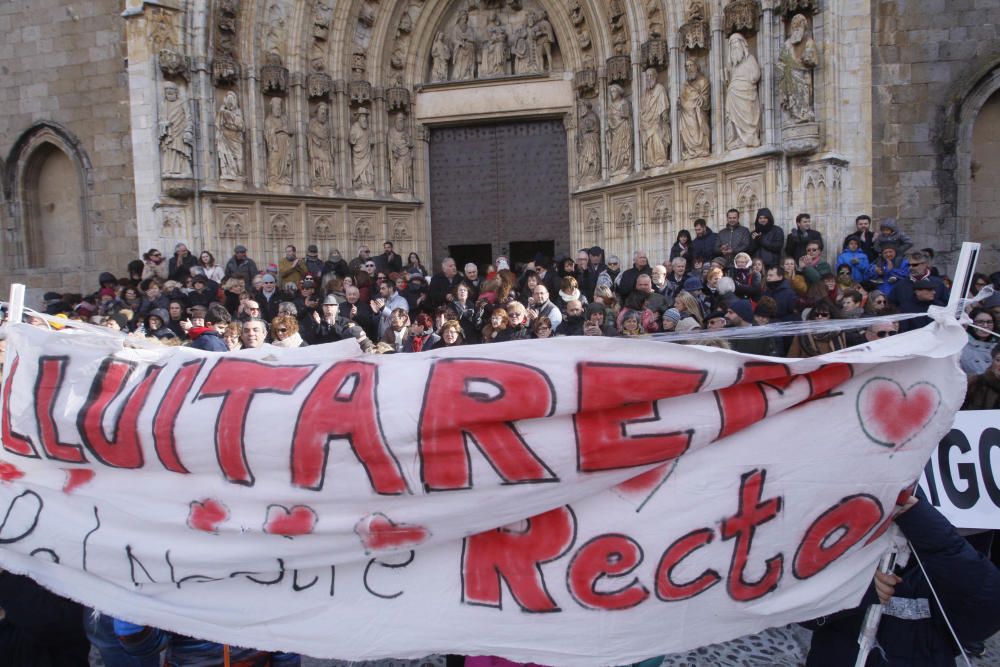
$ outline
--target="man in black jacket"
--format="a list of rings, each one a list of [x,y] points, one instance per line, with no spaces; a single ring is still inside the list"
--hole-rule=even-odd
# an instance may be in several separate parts
[[[806,247],[810,242],[817,241],[820,243],[820,248],[825,247],[819,232],[811,229],[811,216],[807,213],[801,213],[796,216],[796,229],[788,232],[785,248],[785,254],[790,257],[794,258],[797,263],[800,258],[806,254]]]
[[[768,208],[761,208],[757,212],[754,230],[751,234],[751,256],[761,259],[765,266],[779,265],[781,258],[781,252],[784,240],[784,231],[775,224],[773,215]]]
[[[699,218],[694,221],[695,238],[692,241],[692,256],[696,259],[700,259],[706,263],[710,262],[716,255],[717,234],[710,229],[704,219]]]
[[[446,257],[441,264],[442,271],[432,277],[429,288],[428,299],[431,307],[435,309],[446,304],[449,300],[453,289],[463,280],[463,276],[458,273],[457,267],[454,259],[450,257]]]
[[[863,214],[856,217],[856,231],[848,235],[844,240],[843,245],[843,249],[847,249],[848,241],[852,238],[857,238],[859,245],[859,249],[863,251],[868,257],[870,262],[875,260],[879,254],[874,245],[876,234],[871,228],[872,221],[870,216]]]
[[[652,272],[648,260],[648,255],[645,250],[637,250],[634,254],[633,267],[621,273],[617,281],[616,290],[618,294],[623,301],[635,288],[637,278],[641,275],[646,275],[651,276]]]

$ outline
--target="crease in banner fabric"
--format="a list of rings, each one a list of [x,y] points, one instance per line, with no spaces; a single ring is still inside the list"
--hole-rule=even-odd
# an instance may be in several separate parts
[[[59,594],[129,621],[234,645],[353,660],[420,657],[432,653],[484,654],[551,665],[615,665],[713,643],[857,605],[888,543],[892,509],[900,492],[913,484],[962,403],[965,379],[955,360],[966,339],[958,323],[942,317],[924,329],[812,359],[768,359],[714,348],[616,339],[563,338],[381,357],[361,354],[353,341],[289,350],[271,348],[215,355],[181,347],[138,349],[93,333],[10,325],[4,374],[0,474],[0,566],[29,576]]]

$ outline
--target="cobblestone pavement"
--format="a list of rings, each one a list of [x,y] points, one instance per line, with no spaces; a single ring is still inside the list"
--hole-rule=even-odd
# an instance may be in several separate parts
[[[663,667],[798,667],[804,664],[810,632],[798,626],[793,625],[780,628],[772,628],[761,633],[740,638],[732,641],[700,648],[690,652],[668,656],[664,660]],[[440,656],[430,656],[426,659],[413,661],[389,660],[350,663],[342,661],[303,658],[303,667],[444,667],[444,658]],[[971,662],[978,667],[994,667],[1000,664],[1000,633],[987,641],[987,651],[983,656]],[[103,667],[103,663],[94,652],[91,661],[92,667]]]

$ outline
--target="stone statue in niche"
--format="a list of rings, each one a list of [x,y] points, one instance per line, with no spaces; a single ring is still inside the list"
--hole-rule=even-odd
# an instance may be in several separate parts
[[[686,80],[682,88],[679,100],[680,113],[679,126],[683,159],[689,159],[709,156],[711,149],[711,130],[710,121],[711,99],[710,84],[694,58],[688,58],[685,63]]]
[[[357,112],[355,120],[351,126],[349,134],[349,143],[351,147],[353,184],[356,189],[370,189],[374,188],[373,145],[369,124],[369,110],[362,106]]]
[[[463,10],[459,15],[452,33],[452,80],[466,80],[475,78],[476,45],[475,34],[469,23],[469,16],[467,11]]]
[[[794,123],[803,123],[815,121],[813,101],[814,88],[813,73],[819,62],[819,54],[812,36],[808,18],[801,14],[797,14],[790,21],[789,34],[780,52],[778,64],[780,101],[787,118]]]
[[[431,82],[443,82],[448,80],[449,62],[451,58],[451,50],[446,40],[443,32],[438,32],[432,46],[432,61]]]
[[[284,64],[284,55],[286,40],[286,25],[284,11],[283,7],[277,3],[273,3],[269,6],[268,13],[268,22],[267,31],[265,37],[265,52],[270,55],[274,56],[277,64]]]
[[[230,91],[225,94],[224,100],[217,113],[216,120],[216,146],[219,163],[220,174],[221,180],[243,180],[245,176],[244,157],[245,125],[242,113],[239,107],[235,91]]]
[[[480,77],[504,76],[507,72],[506,67],[508,56],[507,33],[499,18],[498,12],[492,12],[486,29],[487,37],[483,47],[483,60],[480,71]]]
[[[758,90],[758,86],[761,76],[761,69],[755,56],[751,53],[747,41],[738,31],[730,36],[728,42],[728,66],[726,70],[727,82],[725,106],[726,120],[726,149],[760,146],[761,141],[761,108]]]
[[[538,14],[534,15],[535,19],[533,23],[531,15],[529,15],[529,23],[531,26],[532,35],[537,55],[538,64],[540,71],[549,71],[552,67],[552,46],[555,41],[554,31],[545,11],[541,9]]]
[[[392,192],[408,192],[412,191],[413,171],[413,143],[406,126],[407,117],[406,113],[400,113],[395,116],[393,126],[389,129],[387,138],[390,166],[390,183]]]
[[[587,100],[580,100],[579,106],[578,163],[578,173],[581,181],[588,182],[599,179],[601,175],[600,142],[600,120],[594,110],[591,102]]]
[[[161,176],[187,178],[192,177],[192,161],[194,138],[194,127],[185,101],[181,96],[177,85],[168,81],[163,87],[164,100],[159,123],[159,143],[161,158]]]
[[[516,30],[514,36],[514,41],[511,51],[514,58],[514,74],[521,74],[535,73],[541,71],[541,59],[540,48],[542,44],[542,39],[537,25],[539,20],[534,12],[528,12],[527,23]]]
[[[327,103],[323,102],[317,106],[309,123],[307,135],[307,145],[311,176],[311,183],[318,186],[335,187],[336,183],[332,147],[330,136],[329,107]]]
[[[264,123],[264,135],[267,154],[267,168],[268,182],[272,184],[287,185],[292,185],[293,153],[292,133],[288,123],[288,119],[284,112],[284,100],[279,97],[272,97],[269,104],[270,112]]]
[[[611,173],[616,175],[631,172],[633,163],[632,148],[632,121],[631,104],[622,87],[618,84],[612,84],[609,88],[609,97],[607,115],[607,140],[609,151],[609,166]]]
[[[324,41],[328,39],[329,35],[329,29],[333,16],[333,12],[331,7],[327,0],[317,0],[313,14],[313,38]]]
[[[664,86],[657,81],[657,71],[653,68],[647,68],[643,74],[644,90],[640,111],[640,132],[642,148],[642,161],[645,168],[665,166],[669,159],[670,131],[670,103]]]

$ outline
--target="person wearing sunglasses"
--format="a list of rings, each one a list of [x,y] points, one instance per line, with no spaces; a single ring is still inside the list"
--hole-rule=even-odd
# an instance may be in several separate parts
[[[864,337],[867,342],[873,342],[885,338],[898,335],[898,323],[894,322],[879,322],[870,326],[865,330]]]
[[[142,280],[152,278],[156,278],[162,281],[166,281],[169,276],[169,266],[160,251],[156,249],[150,249],[147,253],[143,254],[143,268],[141,276]]]
[[[293,315],[282,314],[272,319],[271,324],[271,332],[273,337],[272,344],[277,347],[288,348],[304,347],[309,344],[300,336],[298,321]]]
[[[806,358],[818,356],[848,347],[844,332],[833,330],[831,331],[819,331],[795,336],[787,354],[788,358]],[[807,322],[814,322],[819,323],[831,321],[837,311],[833,304],[824,299],[817,302],[808,312],[805,318]]]

